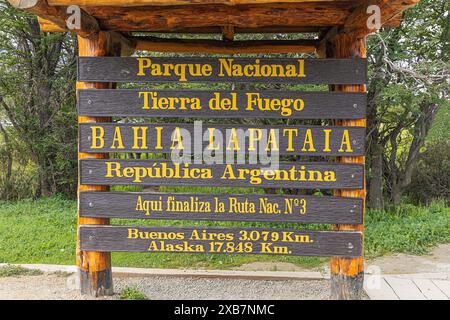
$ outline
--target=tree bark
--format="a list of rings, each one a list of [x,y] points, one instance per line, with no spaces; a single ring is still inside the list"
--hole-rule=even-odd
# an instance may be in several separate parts
[[[371,154],[370,178],[369,191],[369,207],[373,209],[384,209],[383,184],[383,147],[376,142],[372,141]]]

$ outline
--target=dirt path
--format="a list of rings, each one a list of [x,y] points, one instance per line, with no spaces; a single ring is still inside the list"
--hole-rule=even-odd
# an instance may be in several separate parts
[[[431,273],[443,273],[450,274],[450,244],[443,244],[433,249],[430,254],[419,256],[400,254],[385,256],[371,260],[366,261],[366,269],[373,267],[379,267],[383,274],[396,274]]]

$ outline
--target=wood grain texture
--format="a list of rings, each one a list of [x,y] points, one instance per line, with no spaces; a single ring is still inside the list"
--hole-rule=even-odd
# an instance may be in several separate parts
[[[360,299],[363,291],[364,269],[364,258],[362,253],[361,256],[351,259],[336,257],[331,258],[331,267],[332,289],[331,296],[335,299]],[[332,57],[339,58],[366,58],[366,47],[365,38],[356,37],[348,34],[337,34],[334,40],[334,46],[330,48],[329,53]],[[363,187],[356,190],[336,190],[334,195],[338,196],[359,198],[365,200],[366,195],[365,180]],[[333,230],[340,231],[355,231],[364,232],[364,222],[360,224],[355,225],[351,224],[339,224],[333,226]],[[336,86],[334,90],[344,92],[366,92],[366,85],[350,85]],[[337,160],[344,164],[359,164],[364,165],[365,161],[365,156],[359,156],[357,157],[342,157]],[[357,120],[341,120],[337,123],[343,126],[366,126],[366,119],[361,119]]]
[[[281,26],[286,27],[326,27],[343,25],[354,7],[354,2],[341,2],[301,3],[250,4],[235,6],[231,6],[216,4],[188,6],[152,6],[130,7],[83,7],[87,12],[98,20],[102,29],[113,31],[172,31],[190,28],[201,28],[231,26],[238,28],[272,28]]]
[[[56,7],[48,5],[47,0],[8,0],[15,7],[34,14],[54,24],[60,29],[67,30],[67,20],[71,18],[71,13],[67,13],[67,7]],[[80,36],[87,38],[96,36],[100,30],[100,28],[95,18],[91,16],[81,9],[80,12],[79,28],[74,29],[70,31],[76,32]]]
[[[262,99],[284,99],[303,100],[304,106],[302,110],[291,109],[292,113],[270,108],[265,110],[248,104],[248,93],[255,94],[250,91],[203,91],[181,90],[168,91],[147,89],[125,90],[78,90],[78,115],[101,116],[134,117],[138,116],[196,118],[242,118],[307,119],[360,119],[365,117],[366,113],[367,98],[365,93],[302,92],[296,91],[255,91]],[[153,99],[149,99],[148,109],[143,109],[144,99],[144,93],[139,98],[139,92],[151,92],[155,94],[160,98],[172,99],[187,98],[191,99],[198,98],[202,108],[197,110],[190,108],[162,109],[153,103]],[[232,93],[236,95],[237,110],[218,110],[209,107],[209,103],[215,96],[216,92],[223,98],[231,98]]]
[[[77,266],[80,270],[80,288],[82,293],[94,296],[105,295],[113,295],[113,290],[111,267],[111,256],[109,252],[94,252],[84,251],[80,249],[79,234],[77,236],[76,259]],[[90,39],[78,37],[79,56],[101,56],[118,54],[120,48],[112,47],[110,34],[101,31],[96,37]],[[105,225],[109,224],[109,219],[105,218],[92,218],[82,217],[78,214],[78,225],[82,224]],[[78,197],[81,191],[107,191],[110,187],[103,185],[83,185],[80,180],[80,174],[78,180]],[[96,88],[103,89],[109,89],[114,86],[110,83],[93,83],[77,82],[77,89],[92,89]],[[111,117],[96,117],[78,116],[78,123],[98,123],[111,121]],[[94,154],[89,154],[78,152],[78,160],[89,158],[104,159],[109,155],[100,153]]]
[[[219,4],[229,5],[230,6],[246,4],[254,4],[258,3],[262,4],[279,3],[296,3],[337,1],[335,0],[125,0],[74,0],[48,0],[48,3],[53,6],[64,6],[73,4],[81,6],[115,6],[122,7],[145,6],[162,6],[185,5]]]
[[[249,221],[266,222],[299,223],[362,223],[362,200],[353,198],[308,196],[274,195],[233,195],[211,194],[178,194],[115,192],[80,192],[80,216],[87,217],[121,218],[138,219],[187,220]]]
[[[336,232],[265,229],[246,229],[236,228],[232,229],[216,228],[133,227],[120,226],[80,226],[79,230],[82,249],[87,251],[138,252],[169,252],[202,253],[251,254],[263,254],[297,256],[326,256],[335,255],[351,257],[361,255],[361,234],[357,232]],[[239,248],[239,244],[243,245],[249,242],[252,252],[242,252],[229,247]],[[174,251],[170,250],[171,245],[175,247]],[[192,252],[188,247],[197,249]],[[218,243],[224,244],[220,249]],[[139,238],[134,238],[135,233]],[[178,251],[175,246],[180,246]]]
[[[401,20],[401,14],[407,9],[417,4],[421,0],[370,0],[365,2],[353,10],[351,14],[346,19],[343,31],[350,34],[354,37],[364,37],[378,30],[375,24],[369,23],[372,19],[374,12],[367,9],[371,5],[376,5],[380,10],[380,27],[384,25],[393,25],[398,27]]]
[[[311,26],[307,27],[306,26],[300,27],[291,27],[276,26],[272,27],[248,28],[234,28],[236,34],[261,33],[310,33],[319,32],[327,27],[315,27]],[[222,34],[222,27],[217,26],[217,27],[184,28],[182,28],[175,30],[166,30],[165,33],[169,34],[173,33],[182,34],[218,34],[218,35]],[[60,32],[67,31],[48,20],[41,18],[40,27],[42,32]],[[118,31],[121,32],[127,32],[125,31]]]
[[[299,59],[260,59],[240,58],[171,58],[149,57],[151,65],[165,64],[178,65],[180,69],[187,70],[191,67],[210,65],[212,69],[212,74],[207,76],[192,76],[189,72],[185,74],[185,80],[180,82],[247,82],[256,83],[261,82],[303,84],[347,84],[352,83],[365,84],[367,76],[366,59],[304,59],[304,77],[260,76],[249,77],[245,76],[230,76],[225,72],[225,68],[221,68],[221,61],[228,62],[232,59],[232,65],[257,65],[275,65],[285,67],[289,65],[299,66]],[[94,82],[179,82],[182,77],[171,71],[166,75],[150,76],[148,67],[144,71],[144,75],[139,75],[139,58],[95,57],[79,57],[78,62],[78,81]]]
[[[227,41],[203,39],[178,39],[150,37],[129,37],[135,44],[136,50],[140,50],[154,52],[187,53],[222,54],[259,54],[282,53],[315,53],[318,42],[314,40],[278,40],[274,41],[270,40],[263,40],[237,41],[227,40]]]
[[[175,164],[171,161],[159,160],[119,160],[115,159],[107,160],[83,159],[80,164],[81,184],[94,185],[142,185],[155,186],[166,185],[244,187],[293,188],[318,189],[332,189],[336,188],[353,189],[358,189],[362,187],[364,174],[363,165],[359,164],[307,163],[280,163],[279,169],[270,171],[273,175],[281,171],[280,180],[274,180],[272,175],[267,179],[260,168],[264,165],[238,164],[234,165],[216,164],[212,165],[202,164]],[[317,181],[318,171],[323,178],[328,170],[335,174],[335,181]],[[300,171],[304,172],[306,179],[313,178],[309,181],[301,180]],[[201,173],[207,169],[210,173],[210,177],[202,176]],[[234,180],[230,179],[231,173],[224,170],[232,168]],[[111,168],[111,177],[106,177],[108,173],[108,164]],[[247,172],[239,176],[239,170]],[[195,169],[196,178],[191,178]],[[159,169],[160,177],[155,177]],[[294,171],[294,175],[291,179],[291,171]],[[153,176],[148,176],[149,170]],[[190,171],[186,175],[187,167]],[[311,170],[315,174],[308,174]]]
[[[109,152],[123,153],[127,152],[146,153],[162,153],[169,154],[179,147],[178,132],[183,135],[182,149],[184,153],[194,155],[197,151],[210,150],[214,149],[215,154],[225,154],[229,152],[235,152],[245,155],[252,153],[256,154],[261,150],[268,153],[283,155],[331,156],[346,155],[364,155],[365,128],[352,127],[314,126],[264,126],[205,124],[200,125],[188,124],[170,124],[166,123],[150,124],[141,123],[133,124],[125,124],[104,123],[100,124],[79,124],[79,137],[80,151],[88,153]],[[120,145],[117,139],[117,132],[120,132]],[[145,143],[140,140],[145,136]],[[260,138],[259,142],[254,140]]]

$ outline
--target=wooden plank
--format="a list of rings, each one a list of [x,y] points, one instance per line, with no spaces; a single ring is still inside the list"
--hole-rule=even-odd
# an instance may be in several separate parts
[[[125,58],[109,57],[79,57],[78,62],[78,77],[79,81],[94,82],[177,82],[181,83],[192,82],[246,82],[308,84],[364,84],[366,80],[366,59],[284,59],[218,58],[193,58],[129,57]]]
[[[397,278],[393,277],[385,277],[385,279],[392,288],[400,300],[426,300],[426,298],[415,284],[411,279],[405,279]]]
[[[416,285],[425,297],[429,300],[449,300],[449,298],[434,284],[432,280],[428,279],[412,279],[412,280]]]
[[[379,287],[374,287],[372,283],[368,283],[367,279],[365,279],[364,284],[364,288],[367,294],[371,300],[399,300],[398,296],[397,296],[393,290],[385,280],[384,278],[380,276],[379,283]]]
[[[204,150],[210,151],[214,150],[215,154],[235,153],[245,155],[262,153],[266,154],[324,156],[364,155],[365,128],[361,127],[303,126],[249,126],[245,125],[193,124],[123,124],[103,123],[101,124],[80,124],[79,129],[79,143],[81,152],[102,152],[171,153],[175,150],[182,150],[184,154],[201,155]]]
[[[116,116],[120,117],[129,116],[200,118],[244,118],[248,117],[263,118],[316,119],[360,119],[365,117],[366,113],[367,98],[365,93],[302,92],[296,91],[228,91],[156,90],[146,89],[118,90],[78,90],[78,111],[79,115],[102,116]],[[233,109],[226,105],[227,99],[234,104]]]
[[[176,164],[171,161],[161,160],[108,160],[84,159],[80,163],[81,184],[96,185],[162,185],[214,186],[233,187],[257,187],[280,188],[331,189],[337,188],[348,189],[362,188],[363,183],[364,169],[363,165],[357,164],[311,163],[280,163],[278,169],[268,169],[264,170],[265,166],[246,164]]]
[[[449,298],[450,298],[450,281],[446,280],[440,280],[434,279],[436,280],[432,280],[435,285]]]
[[[91,192],[82,192],[80,196],[79,208],[80,216],[87,217],[178,220],[209,220],[279,222],[306,223],[361,223],[362,217],[362,201],[358,199],[335,197],[272,195],[234,195],[212,194],[179,194],[112,192],[105,193]]]
[[[163,227],[106,226],[102,227],[90,226],[80,226],[79,231],[83,250],[96,251],[157,252],[211,253],[242,254],[261,254],[303,256],[327,256],[331,255],[346,256],[358,256],[361,252],[361,234],[357,232],[335,232],[265,229],[252,229],[236,228],[232,229],[218,228],[185,228]]]

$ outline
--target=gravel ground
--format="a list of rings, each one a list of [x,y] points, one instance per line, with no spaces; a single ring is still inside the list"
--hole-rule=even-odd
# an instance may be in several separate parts
[[[136,286],[151,299],[158,300],[176,300],[193,299],[200,300],[211,299],[224,300],[235,299],[239,300],[243,299],[252,300],[256,299],[267,300],[284,300],[288,299],[299,300],[313,299],[322,300],[328,298],[329,290],[329,281],[323,280],[300,280],[278,281],[249,280],[233,279],[179,278],[154,277],[150,278],[115,278],[115,287],[117,291],[126,286]]]
[[[327,299],[329,292],[329,280],[300,280],[278,281],[249,280],[233,279],[190,278],[162,277],[114,277],[115,292],[119,293],[124,287],[137,287],[141,292],[146,294],[151,300],[175,300],[196,299],[194,300],[215,299],[223,300],[232,299],[251,299],[274,300],[293,299],[297,300],[310,299]],[[24,299],[28,300],[43,299],[47,300],[60,299],[80,300],[89,298],[80,295],[75,287],[73,275],[62,274],[43,274],[45,275],[10,277],[0,278],[0,299]],[[119,299],[118,293],[114,296],[105,299]]]

